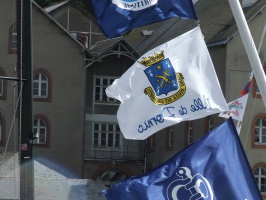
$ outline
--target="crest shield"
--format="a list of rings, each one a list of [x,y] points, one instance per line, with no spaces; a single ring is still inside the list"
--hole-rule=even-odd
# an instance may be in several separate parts
[[[176,74],[172,65],[169,59],[167,58],[156,63],[144,70],[144,71],[152,86],[156,94],[156,96],[163,94],[167,95],[170,92],[179,89],[179,85],[177,80],[176,78]]]

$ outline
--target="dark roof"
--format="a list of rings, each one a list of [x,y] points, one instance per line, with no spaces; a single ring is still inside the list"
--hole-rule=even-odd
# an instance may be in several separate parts
[[[92,54],[98,56],[96,55],[102,54],[106,51],[107,51],[111,48],[116,44],[122,40],[124,39],[121,37],[116,37],[118,38],[108,39],[104,40],[96,42],[96,43],[89,48],[89,50]]]
[[[196,14],[197,14],[202,32],[205,38],[206,43],[209,45],[226,43],[237,32],[237,28],[229,2],[226,0],[200,0],[195,6]],[[142,27],[137,28],[131,31],[126,37],[126,39],[136,51],[142,54],[157,46],[166,42],[188,31],[197,26],[197,23],[193,20],[186,20],[178,18],[170,18],[170,19],[160,22]],[[245,17],[249,20],[261,11],[266,5],[266,0],[258,0],[254,5],[244,9]],[[141,31],[144,30],[154,30],[150,36],[142,36]]]

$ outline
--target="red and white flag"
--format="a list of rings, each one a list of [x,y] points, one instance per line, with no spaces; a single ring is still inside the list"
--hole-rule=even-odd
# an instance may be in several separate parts
[[[248,97],[248,94],[246,94],[241,97],[229,103],[228,102],[228,106],[229,110],[221,113],[220,112],[219,117],[227,118],[231,117],[236,120],[241,121],[242,121],[245,110],[246,105]]]

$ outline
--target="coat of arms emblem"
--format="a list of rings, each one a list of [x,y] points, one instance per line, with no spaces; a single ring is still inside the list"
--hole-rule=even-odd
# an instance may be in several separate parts
[[[144,65],[148,68],[144,70],[144,71],[151,84],[152,87],[145,88],[144,93],[148,95],[152,101],[156,104],[165,104],[163,105],[169,104],[181,98],[185,94],[186,90],[186,86],[183,79],[185,79],[181,73],[176,73],[169,59],[169,58],[164,59],[164,53],[163,51],[159,53],[155,52],[154,55],[147,57],[149,58],[143,57],[139,63]],[[173,91],[177,91],[174,95],[168,96],[169,92]],[[163,96],[163,98],[158,98],[159,96]]]

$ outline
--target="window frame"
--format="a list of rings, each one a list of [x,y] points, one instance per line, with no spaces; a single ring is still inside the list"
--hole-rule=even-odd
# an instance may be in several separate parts
[[[13,40],[14,36],[13,38],[14,29],[16,28],[16,24],[15,23],[11,25],[9,29],[9,41],[8,50],[8,54],[16,54],[17,52],[17,48],[13,48]],[[16,35],[17,36],[17,33],[16,31]],[[16,37],[16,39],[18,38]],[[16,41],[17,44],[17,40]]]
[[[193,144],[193,130],[192,121],[188,121],[186,122],[185,123],[185,127],[184,142],[184,146],[187,146],[191,144],[192,142]]]
[[[34,75],[33,82],[33,94],[34,98],[47,98],[48,96],[48,77],[43,73],[38,73]],[[37,95],[34,94],[34,90],[37,90]],[[38,88],[36,89],[34,85],[37,84]],[[42,95],[43,90],[45,92],[45,95]],[[45,88],[43,89],[42,86],[45,85]],[[37,76],[38,76],[36,80],[35,77]],[[45,79],[42,78],[45,77]]]
[[[173,150],[174,144],[174,126],[171,126],[166,128],[165,141],[165,149],[166,151],[170,151]]]
[[[210,132],[214,129],[213,120],[213,118],[209,116],[207,118],[206,116],[205,123],[205,132],[206,134]]]
[[[266,149],[266,141],[265,143],[255,142],[256,134],[256,130],[255,132],[256,127],[256,123],[258,119],[262,119],[266,120],[266,114],[262,113],[257,115],[256,115],[253,120],[252,125],[252,137],[251,144],[252,148],[262,149]],[[265,127],[266,129],[266,126]]]
[[[44,74],[47,78],[47,89],[46,87],[47,93],[46,91],[47,95],[48,96],[39,96],[33,95],[33,98],[35,102],[51,102],[52,100],[52,77],[50,73],[45,69],[36,69],[33,74],[33,85],[34,83],[34,77],[39,74]],[[40,92],[39,90],[38,92]],[[40,85],[39,86],[40,88]]]
[[[147,152],[154,152],[155,150],[155,141],[156,137],[155,134],[153,134],[146,139],[147,141],[146,140],[147,144],[146,142],[147,148]]]
[[[123,140],[123,138],[122,133],[118,124],[119,123],[112,123],[96,122],[92,122],[92,137],[93,147],[99,149],[111,150],[109,149],[120,151],[122,150]],[[112,146],[109,146],[109,138],[112,133],[113,135]],[[101,134],[105,134],[105,145],[102,145],[102,141],[103,141],[102,137],[103,135]],[[116,137],[118,136],[119,134],[119,143],[120,144],[116,145],[117,139]],[[95,131],[95,126],[98,125],[98,127],[99,127],[97,131]],[[105,130],[103,130],[102,126],[106,126]],[[113,126],[112,129],[113,130],[109,130],[110,126]],[[96,133],[98,134],[97,139],[96,141]],[[119,130],[119,131],[116,130],[118,126]],[[95,143],[97,140],[97,146]]]
[[[0,146],[5,146],[6,142],[5,143],[6,128],[6,121],[3,115],[0,114],[0,127],[1,131],[0,142]]]
[[[112,84],[115,79],[119,78],[120,77],[110,76],[104,76],[94,75],[93,82],[93,100],[94,104],[106,105],[119,105],[120,103],[117,99],[111,98],[106,95],[105,91],[106,88]],[[99,89],[99,99],[101,100],[96,100],[96,91],[98,87]],[[107,85],[104,85],[103,83],[105,79],[107,81]],[[100,82],[100,85],[97,84],[97,78]],[[105,97],[106,96],[106,101],[103,100]]]
[[[256,178],[256,177],[255,173],[258,168],[264,168],[266,172],[266,163],[262,162],[257,163],[254,167],[253,165],[252,170],[254,177],[255,180]],[[266,198],[266,190],[265,192],[261,192],[262,197],[265,198]],[[258,183],[257,182],[259,190],[261,191],[261,185]],[[266,180],[266,176],[265,174],[265,178]]]
[[[35,134],[35,126],[34,124],[35,120],[41,120],[45,122],[46,128],[46,143],[40,143],[33,146],[40,147],[48,148],[50,147],[50,143],[51,135],[50,137],[51,131],[51,127],[49,119],[45,116],[41,114],[38,114],[34,116],[33,129]]]
[[[7,100],[7,80],[5,80],[1,79],[0,81],[2,81],[2,95],[0,95],[0,100]],[[0,76],[6,77],[7,75],[4,69],[0,67]]]

